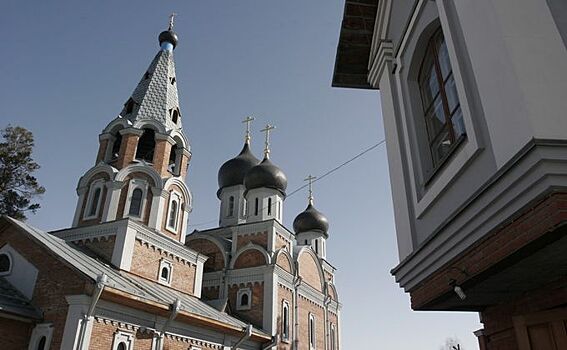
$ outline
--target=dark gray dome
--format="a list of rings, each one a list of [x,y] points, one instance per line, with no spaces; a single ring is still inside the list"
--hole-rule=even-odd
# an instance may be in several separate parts
[[[264,158],[262,162],[251,169],[246,175],[244,179],[244,183],[247,190],[259,188],[270,188],[278,190],[284,195],[287,187],[287,178],[282,170],[271,162],[268,158]]]
[[[163,42],[167,42],[172,44],[174,49],[177,46],[178,42],[178,37],[176,33],[171,30],[167,30],[160,33],[158,38],[160,46]]]
[[[220,168],[218,174],[219,191],[226,187],[244,184],[244,180],[245,176],[249,170],[258,165],[260,161],[252,154],[248,143],[245,143],[240,153],[235,157],[225,162]]]
[[[306,209],[295,218],[293,224],[293,228],[296,234],[311,231],[319,232],[327,236],[329,225],[328,220],[325,215],[320,212],[314,208],[312,204],[309,204]]]

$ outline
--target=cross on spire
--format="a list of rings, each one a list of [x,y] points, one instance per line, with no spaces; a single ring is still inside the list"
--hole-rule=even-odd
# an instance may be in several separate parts
[[[246,119],[243,120],[242,123],[246,123],[246,128],[245,141],[246,143],[250,143],[251,136],[250,129],[251,122],[255,120],[255,117],[249,116],[247,116]]]
[[[269,124],[267,124],[265,128],[261,130],[261,132],[265,132],[265,145],[264,154],[265,158],[269,158],[270,149],[269,148],[269,139],[270,131],[276,128],[275,127]]]
[[[168,29],[169,31],[173,30],[174,23],[174,19],[177,14],[176,13],[172,13],[169,17],[169,25]]]
[[[313,205],[313,201],[314,199],[313,194],[313,190],[312,186],[315,179],[317,179],[317,177],[316,176],[308,175],[309,176],[305,178],[304,181],[308,181],[308,189],[309,197],[308,195],[309,204]]]

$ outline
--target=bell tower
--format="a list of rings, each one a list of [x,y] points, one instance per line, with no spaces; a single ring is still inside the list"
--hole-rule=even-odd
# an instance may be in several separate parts
[[[124,218],[135,220],[177,241],[184,242],[188,216],[192,207],[191,192],[185,183],[191,152],[188,140],[183,131],[181,110],[179,103],[173,52],[178,43],[178,36],[173,30],[173,15],[171,15],[168,29],[158,36],[160,48],[131,95],[125,102],[120,114],[105,127],[99,137],[100,144],[95,165],[82,176],[77,187],[78,199],[72,227],[92,225]]]

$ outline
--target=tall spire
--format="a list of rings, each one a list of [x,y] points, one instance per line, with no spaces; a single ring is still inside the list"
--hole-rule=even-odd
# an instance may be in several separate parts
[[[265,132],[265,142],[264,157],[267,159],[269,159],[270,150],[269,145],[270,147],[269,138],[271,130],[275,129],[275,126],[273,126],[269,124],[267,124],[264,129],[261,130],[261,132]]]
[[[132,94],[125,104],[123,109],[120,115],[134,123],[141,120],[149,120],[156,121],[166,127],[166,129],[181,129],[181,114],[178,97],[176,78],[175,65],[173,57],[173,51],[178,42],[178,36],[170,29],[160,33],[159,40],[161,49],[156,55]],[[173,26],[173,16],[170,19],[170,28]]]
[[[310,205],[313,205],[314,199],[313,194],[313,190],[312,186],[315,179],[317,179],[317,177],[310,175],[308,175],[304,180],[304,181],[308,181],[308,191],[309,195],[308,196],[308,200]]]
[[[255,120],[255,118],[251,116],[247,116],[242,122],[242,123],[246,123],[246,130],[245,139],[245,143],[249,144],[251,139],[250,127],[251,123],[251,122]]]

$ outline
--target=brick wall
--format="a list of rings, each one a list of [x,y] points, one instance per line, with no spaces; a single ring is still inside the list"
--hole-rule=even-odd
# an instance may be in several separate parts
[[[252,323],[255,327],[262,328],[263,326],[263,314],[264,292],[264,283],[255,282],[251,283],[230,286],[228,292],[229,303],[234,315],[244,321]],[[242,288],[250,288],[252,291],[252,304],[250,310],[237,310],[236,304],[237,300],[237,291]]]
[[[166,140],[156,140],[156,144],[154,152],[153,162],[153,166],[156,171],[163,177],[168,177],[171,175],[168,171],[169,160],[170,156],[171,148],[171,144]]]
[[[293,314],[294,316],[294,307],[292,303],[293,297],[293,292],[288,288],[278,284],[278,302],[279,304],[277,310],[278,310],[277,321],[277,331],[280,335],[280,339],[282,340],[278,346],[278,350],[292,350],[292,344],[291,340],[293,335],[294,323]],[[283,340],[283,328],[282,324],[283,320],[283,302],[286,301],[289,305],[289,340]]]
[[[120,326],[118,322],[113,322],[97,318],[94,322],[89,346],[89,350],[108,350],[112,349],[115,335],[118,331],[131,334],[135,337],[133,343],[134,345],[133,350],[151,350],[152,346],[152,334],[139,332]]]
[[[310,301],[306,298],[300,295],[299,296],[298,301],[299,335],[298,339],[299,341],[299,350],[309,350],[309,313],[313,314],[315,317],[316,339],[316,350],[325,350],[325,326],[324,309],[318,305]]]
[[[286,271],[290,273],[292,273],[292,266],[291,262],[287,256],[285,254],[281,253],[277,256],[276,263],[276,264]]]
[[[299,265],[299,274],[303,281],[308,284],[312,287],[319,291],[322,291],[322,283],[317,264],[319,263],[314,260],[313,256],[307,253],[302,253],[298,259]]]
[[[105,140],[101,140],[99,144],[99,147],[95,164],[97,164],[102,161],[104,160],[109,141],[108,139],[103,139]]]
[[[552,193],[519,215],[513,220],[506,223],[476,243],[464,252],[429,277],[417,287],[410,291],[412,308],[417,309],[445,293],[450,292],[451,286],[446,282],[450,279],[454,279],[460,284],[484,271],[545,234],[552,231],[567,220],[567,193]],[[467,271],[468,276],[454,272],[460,270]]]
[[[33,326],[31,323],[28,323],[11,319],[0,317],[0,333],[1,345],[2,349],[7,350],[16,350],[27,349]]]
[[[259,232],[251,234],[242,235],[238,235],[237,238],[237,250],[244,246],[250,242],[254,243],[261,246],[265,249],[267,250],[268,231],[263,231],[265,232]]]
[[[197,239],[189,240],[185,245],[198,252],[207,256],[208,258],[204,265],[204,272],[218,271],[222,270],[225,266],[224,256],[216,244],[206,239],[199,238],[201,239]]]
[[[248,268],[251,267],[266,265],[267,263],[266,259],[263,253],[255,249],[249,249],[240,254],[234,264],[234,269]]]
[[[275,245],[274,250],[277,250],[285,247],[289,251],[291,251],[291,242],[280,235],[281,234],[276,233],[276,241]]]
[[[136,239],[130,272],[137,275],[153,281],[157,281],[159,272],[160,262],[163,258],[172,263],[172,277],[171,288],[190,294],[194,293],[194,287],[196,272],[196,266],[187,262],[183,262],[176,258],[169,256],[165,253]]]
[[[87,248],[96,254],[100,257],[107,262],[111,262],[112,256],[114,249],[116,238],[116,236],[111,236],[109,237],[100,237],[100,239],[89,241],[83,241],[75,242],[77,245],[82,246]]]
[[[134,160],[138,142],[139,136],[134,134],[127,134],[122,136],[122,141],[119,152],[119,156],[116,162],[117,169],[122,169],[128,165]]]
[[[220,292],[220,288],[221,287],[218,286],[214,287],[203,287],[201,297],[204,300],[214,300],[219,298]]]
[[[32,304],[41,309],[44,314],[44,322],[52,322],[54,327],[51,348],[56,350],[60,347],[67,314],[68,305],[64,295],[85,294],[88,281],[77,272],[53,256],[45,249],[11,226],[7,226],[4,230],[0,232],[0,246],[8,243],[24,257],[28,261],[38,269],[38,274],[32,300]]]

